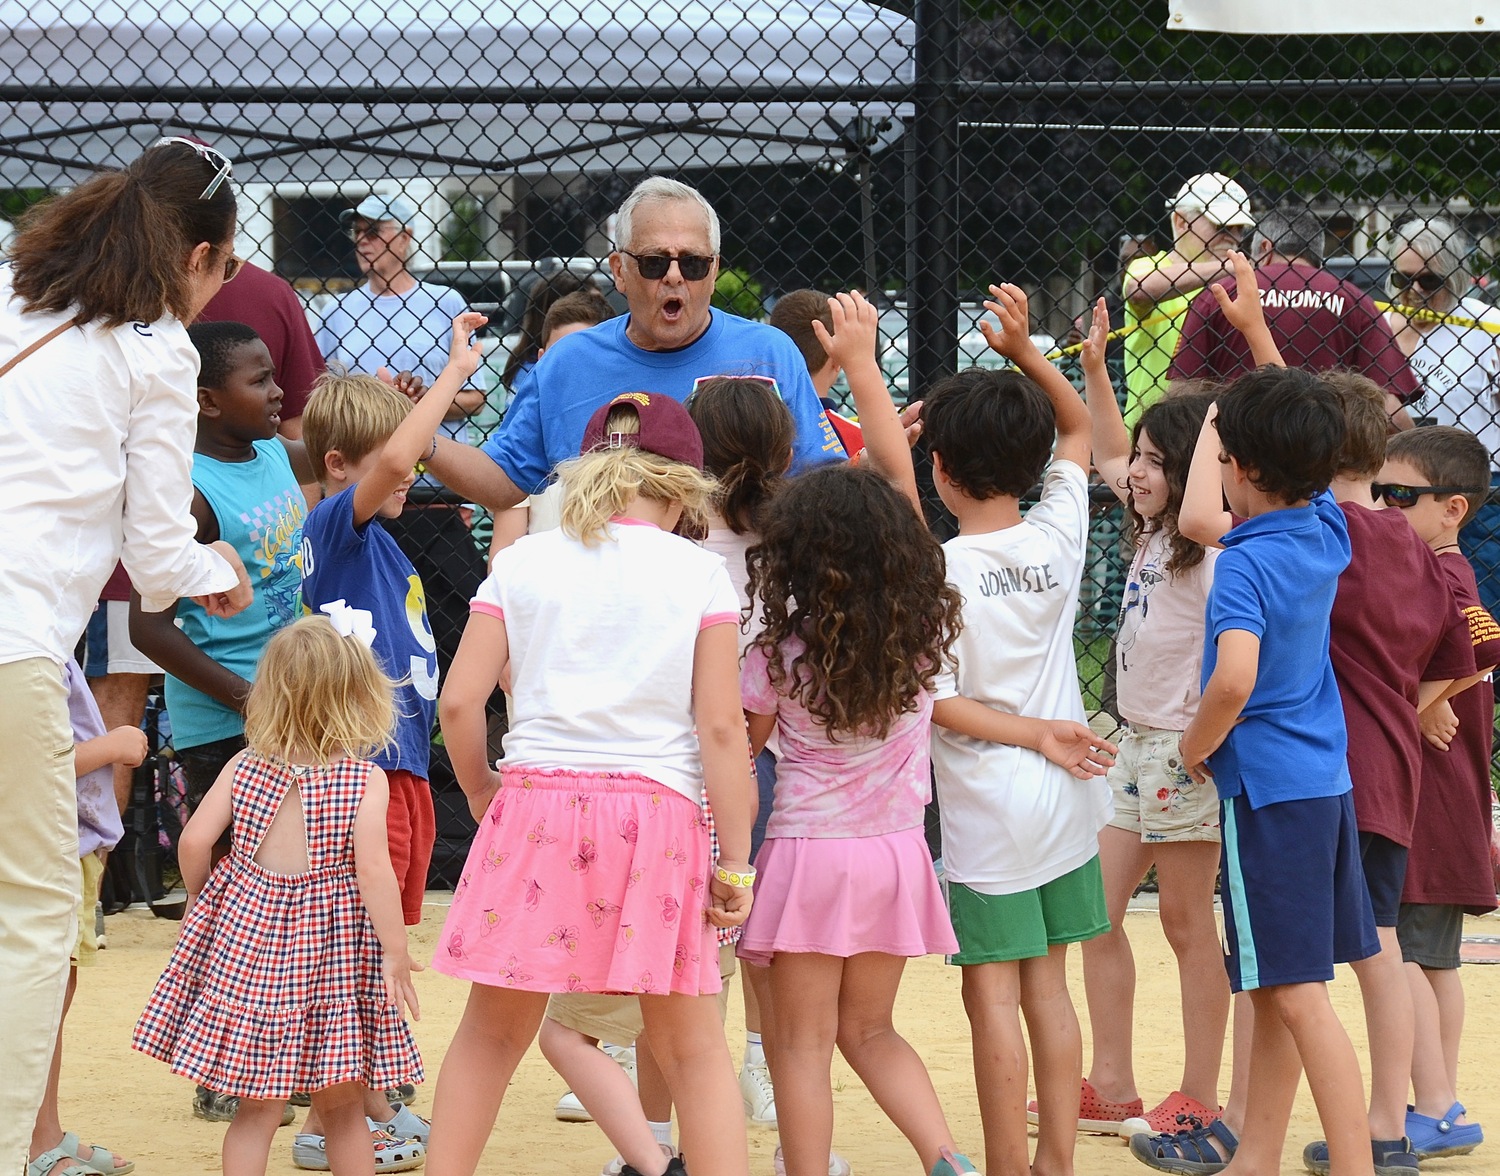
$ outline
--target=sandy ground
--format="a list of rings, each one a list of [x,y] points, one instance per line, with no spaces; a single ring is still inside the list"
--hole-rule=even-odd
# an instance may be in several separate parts
[[[108,946],[95,967],[81,970],[78,996],[66,1028],[62,1105],[64,1126],[137,1161],[140,1173],[179,1176],[217,1170],[222,1127],[191,1116],[189,1084],[128,1047],[130,1030],[171,947],[177,924],[155,920],[146,911],[130,911],[107,919]],[[480,1172],[594,1176],[614,1153],[593,1124],[559,1124],[551,1111],[564,1086],[533,1047],[514,1078]],[[914,962],[906,974],[896,1023],[925,1058],[958,1140],[982,1166],[979,1121],[973,1090],[967,1026],[959,997],[959,972],[934,957]],[[1128,928],[1138,957],[1137,1074],[1148,1108],[1173,1088],[1181,1070],[1175,967],[1153,911],[1131,913]],[[1468,1015],[1461,1075],[1462,1094],[1473,1117],[1500,1131],[1500,967],[1465,967]],[[887,1122],[849,1069],[835,1057],[836,1145],[860,1176],[915,1176],[918,1166],[907,1144]],[[467,994],[465,985],[427,970],[417,978],[424,1015],[415,1029],[430,1079],[435,1079]],[[1080,1136],[1076,1164],[1079,1175],[1145,1173],[1121,1140]],[[1320,1134],[1305,1084],[1299,1094],[1282,1169],[1299,1173],[1301,1146]],[[1495,1172],[1500,1161],[1500,1137],[1468,1156],[1430,1162],[1423,1170],[1456,1176]],[[1364,1026],[1353,977],[1343,968],[1332,989],[1335,1003],[1365,1061]],[[444,913],[444,896],[434,896],[415,938],[418,957],[429,957]],[[774,1132],[751,1128],[752,1171],[760,1176],[771,1174]],[[294,1127],[279,1132],[269,1171],[293,1174],[290,1151]],[[742,1005],[737,995],[730,1008],[729,1041],[737,1058],[743,1041]],[[1500,920],[1470,920],[1465,934],[1500,934]],[[1071,965],[1075,1002],[1084,1008],[1077,951]],[[418,1111],[430,1109],[430,1087],[419,1092]]]

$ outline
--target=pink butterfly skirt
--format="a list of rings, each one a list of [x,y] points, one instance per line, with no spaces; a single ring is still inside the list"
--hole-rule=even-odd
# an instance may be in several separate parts
[[[701,806],[671,788],[640,775],[503,768],[501,785],[479,825],[436,949],[434,967],[447,975],[489,985],[546,993],[709,994],[721,988],[715,936],[704,911],[711,868],[709,838]]]

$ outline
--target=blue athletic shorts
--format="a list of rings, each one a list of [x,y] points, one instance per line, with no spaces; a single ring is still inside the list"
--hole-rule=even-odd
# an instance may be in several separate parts
[[[1233,991],[1332,980],[1335,964],[1374,956],[1380,949],[1369,895],[1363,875],[1352,792],[1341,796],[1289,801],[1252,809],[1243,794],[1221,801],[1222,844],[1221,881],[1229,977]]]

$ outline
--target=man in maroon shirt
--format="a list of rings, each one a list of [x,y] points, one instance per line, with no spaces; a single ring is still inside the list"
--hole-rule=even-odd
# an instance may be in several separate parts
[[[1305,209],[1275,209],[1259,217],[1252,246],[1266,322],[1287,366],[1319,371],[1343,367],[1367,376],[1387,391],[1387,412],[1403,429],[1411,426],[1401,405],[1421,390],[1385,319],[1365,292],[1321,268],[1324,228],[1315,214]],[[1190,304],[1169,374],[1169,380],[1208,379],[1225,382],[1255,367],[1243,335],[1227,322],[1211,291],[1205,290]],[[1232,296],[1234,279],[1221,283]]]

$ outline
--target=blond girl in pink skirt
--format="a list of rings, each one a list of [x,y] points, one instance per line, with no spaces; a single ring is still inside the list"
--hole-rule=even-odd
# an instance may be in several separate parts
[[[696,1176],[747,1176],[748,1158],[740,1095],[715,1000],[720,984],[714,927],[742,923],[750,908],[748,847],[754,804],[738,686],[738,598],[721,558],[672,533],[680,521],[701,525],[714,484],[702,472],[702,440],[682,405],[662,394],[625,393],[594,415],[585,434],[583,455],[558,469],[564,490],[562,529],[524,537],[499,554],[477,597],[440,701],[442,728],[457,776],[479,826],[436,950],[435,969],[473,983],[467,1006],[438,1078],[427,1164],[431,1176],[474,1173],[513,1072],[540,1025],[551,992],[639,994],[645,1023],[679,1112],[682,1160]],[[485,700],[507,678],[514,708],[503,759],[493,768],[486,758]],[[705,787],[715,813],[722,857],[713,861],[699,798]]]

